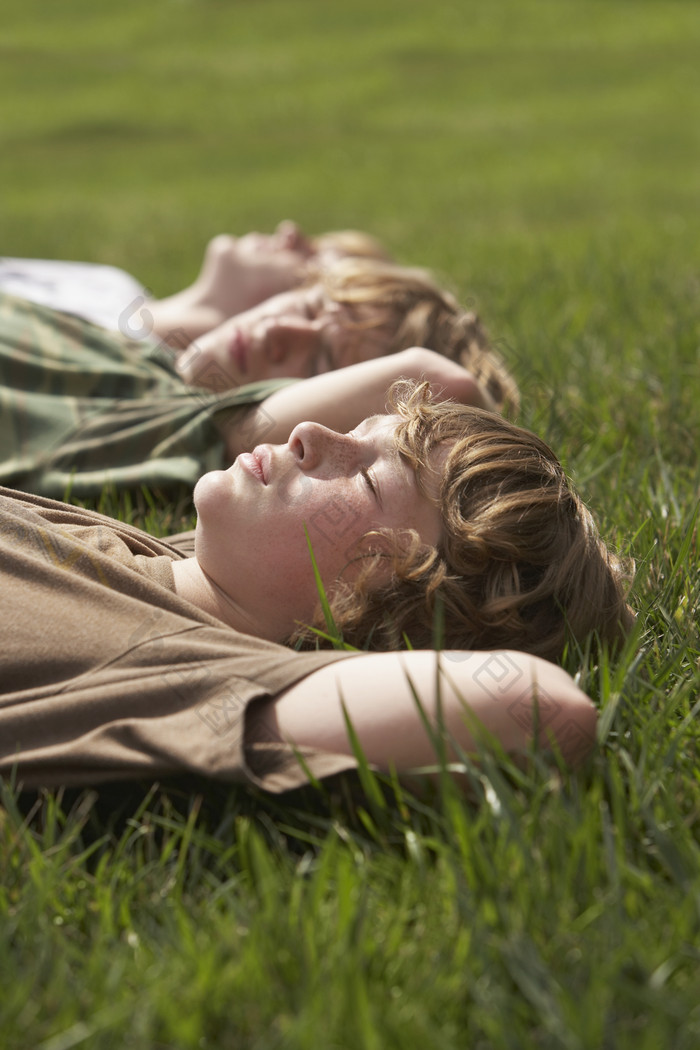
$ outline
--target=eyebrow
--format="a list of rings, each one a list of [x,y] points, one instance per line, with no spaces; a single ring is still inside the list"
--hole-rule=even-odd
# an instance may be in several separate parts
[[[378,413],[367,417],[358,425],[358,429],[366,424],[369,425],[379,422],[387,418],[388,413]],[[392,458],[396,460],[402,458],[395,440],[392,444]]]
[[[364,418],[360,425],[365,424],[372,424],[382,420],[385,416],[385,414],[375,414]]]

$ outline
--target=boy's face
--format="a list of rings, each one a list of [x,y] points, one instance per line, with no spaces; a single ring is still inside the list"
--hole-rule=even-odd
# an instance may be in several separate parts
[[[201,337],[183,352],[177,363],[178,370],[187,383],[220,392],[246,383],[273,378],[304,378],[382,356],[389,351],[392,335],[391,327],[380,322],[385,319],[378,309],[369,305],[349,306],[331,301],[320,284],[277,295],[234,317]]]
[[[397,452],[394,436],[399,416],[380,416],[368,418],[350,434],[339,434],[313,422],[297,425],[286,445],[263,445],[239,456],[230,469],[208,473],[197,484],[194,495],[197,512],[196,556],[202,570],[248,620],[250,632],[280,642],[290,635],[298,621],[309,623],[319,600],[305,534],[307,529],[324,586],[329,590],[340,577],[352,583],[359,570],[352,560],[368,545],[361,540],[370,529],[416,530],[424,544],[438,545],[441,535],[441,515],[435,501],[438,475],[431,470],[426,495],[419,489],[413,469]],[[442,460],[436,452],[431,465],[439,470]]]

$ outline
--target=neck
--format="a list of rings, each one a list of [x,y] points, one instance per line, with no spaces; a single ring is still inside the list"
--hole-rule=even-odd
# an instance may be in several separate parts
[[[205,612],[241,632],[260,638],[269,638],[269,634],[260,620],[238,604],[232,596],[224,592],[203,570],[195,557],[173,561],[172,566],[176,593]]]

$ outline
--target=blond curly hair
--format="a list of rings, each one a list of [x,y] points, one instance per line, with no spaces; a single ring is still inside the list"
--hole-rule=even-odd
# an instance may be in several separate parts
[[[634,618],[625,596],[632,563],[624,563],[602,542],[591,514],[572,487],[554,453],[540,438],[495,414],[449,402],[430,401],[428,384],[400,383],[391,388],[391,405],[402,418],[395,433],[399,453],[414,467],[419,486],[425,495],[432,451],[439,446],[448,448],[436,496],[442,519],[442,538],[438,547],[424,546],[415,532],[367,534],[354,565],[355,583],[339,582],[330,595],[332,612],[346,642],[363,649],[394,650],[409,642],[414,648],[432,648],[438,604],[445,620],[441,643],[445,649],[518,649],[555,661],[561,659],[568,638],[581,643],[594,631],[600,641],[614,647],[626,636]],[[298,637],[310,641],[314,634],[301,630]]]
[[[488,393],[496,409],[511,414],[517,413],[521,401],[517,385],[501,358],[490,345],[488,336],[477,314],[464,309],[450,293],[440,288],[426,270],[406,267],[374,258],[344,258],[320,271],[319,279],[327,296],[333,301],[350,308],[372,307],[371,320],[361,319],[359,310],[354,326],[359,329],[384,328],[388,334],[386,354],[390,354],[414,346],[426,347],[459,363],[473,375]]]
[[[352,257],[368,259],[374,259],[388,262],[392,261],[391,256],[381,242],[373,236],[363,231],[352,229],[346,229],[326,232],[311,238],[311,244],[315,254],[309,261],[310,273],[315,265],[317,269],[338,258],[345,257]]]

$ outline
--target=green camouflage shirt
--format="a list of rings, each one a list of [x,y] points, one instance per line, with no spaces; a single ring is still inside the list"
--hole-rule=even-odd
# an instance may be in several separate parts
[[[98,496],[106,484],[116,488],[192,486],[204,472],[223,466],[222,426],[245,425],[246,410],[290,380],[270,380],[250,384],[219,394],[186,386],[174,369],[175,351],[164,343],[133,341],[78,318],[0,292],[0,484],[60,500],[69,492],[77,497]]]

